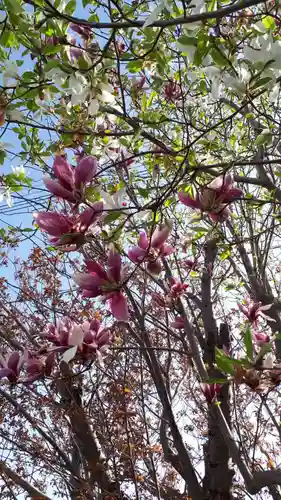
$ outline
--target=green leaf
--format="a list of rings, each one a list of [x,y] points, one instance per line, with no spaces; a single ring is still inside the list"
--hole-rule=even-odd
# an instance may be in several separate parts
[[[21,5],[20,4],[19,0],[4,0],[4,2],[7,8],[7,10],[11,18],[11,14],[21,14],[23,11],[23,9]],[[17,22],[16,24],[18,24]]]
[[[251,329],[249,325],[248,325],[245,332],[244,333],[243,339],[248,359],[252,361],[253,359],[253,342]]]
[[[222,384],[229,383],[229,380],[226,378],[209,378],[203,381],[206,383],[209,384]]]
[[[217,66],[222,67],[229,66],[230,63],[225,55],[221,50],[217,48],[213,48],[210,52],[210,54],[213,60]]]
[[[138,60],[134,61],[130,61],[127,65],[127,70],[132,73],[136,73],[140,71],[142,69],[143,65],[143,60]]]
[[[149,194],[149,190],[145,188],[139,187],[138,190],[139,194],[144,198],[148,198]]]
[[[48,45],[43,48],[43,52],[45,55],[49,55],[56,54],[61,51],[61,46],[59,45]]]
[[[204,232],[204,233],[209,231],[210,230],[202,226],[192,226],[192,230],[196,232]]]
[[[208,12],[213,12],[211,11],[217,10],[217,0],[211,0],[209,4],[208,5]]]
[[[262,22],[264,26],[266,29],[274,31],[276,29],[276,25],[273,17],[271,16],[265,16],[262,20]]]
[[[272,347],[271,343],[265,343],[267,344],[263,344],[260,349],[256,358],[255,357],[255,362],[256,362],[266,354],[272,351]]]
[[[69,1],[65,8],[66,15],[67,14],[71,16],[75,11],[76,7],[76,0],[71,0]]]
[[[1,45],[7,48],[10,48],[18,44],[15,36],[13,32],[6,29],[1,37]]]
[[[267,133],[262,133],[257,136],[255,142],[256,146],[261,146],[265,144],[270,145],[272,142],[272,134],[269,132],[265,132]]]
[[[180,36],[177,41],[177,43],[183,46],[196,46],[197,44],[197,39],[194,37],[184,36]]]
[[[0,164],[3,165],[5,160],[6,154],[6,152],[1,150],[0,151]]]
[[[224,250],[223,252],[221,252],[219,256],[221,261],[223,261],[227,259],[231,256],[231,250],[229,249]]]
[[[61,65],[60,61],[54,59],[49,61],[45,64],[44,68],[45,72],[47,72],[52,69],[55,68],[60,67]],[[66,75],[67,77],[67,74]]]
[[[263,78],[262,78],[257,81],[252,85],[251,84],[251,89],[256,89],[261,87],[265,85],[271,81],[272,81],[272,78],[270,77],[265,77]]]
[[[120,211],[113,211],[109,213],[107,213],[109,214],[105,217],[103,222],[105,225],[115,221],[122,215],[122,212]]]
[[[223,373],[227,373],[232,375],[234,376],[235,375],[235,371],[233,367],[233,363],[231,358],[229,358],[220,348],[219,350],[216,346],[216,363],[218,367]]]

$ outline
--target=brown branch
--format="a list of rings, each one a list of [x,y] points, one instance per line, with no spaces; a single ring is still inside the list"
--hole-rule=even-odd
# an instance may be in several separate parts
[[[109,478],[104,462],[82,405],[81,400],[77,387],[73,387],[73,374],[67,363],[62,362],[60,365],[63,378],[57,380],[57,385],[60,395],[66,403],[67,415],[70,421],[73,434],[81,455],[86,460],[91,477],[92,484],[98,484],[101,489],[103,494],[111,495],[115,499],[119,499],[118,489],[118,485]]]
[[[264,0],[243,0],[214,11],[201,13],[197,14],[164,20],[158,20],[151,24],[150,27],[160,27],[164,28],[170,26],[174,26],[190,24],[195,22],[208,20],[209,19],[215,19],[219,20],[228,15],[250,7],[259,5],[260,4],[264,4]],[[137,20],[114,22],[90,22],[86,20],[60,13],[51,3],[49,0],[45,0],[45,2],[49,8],[49,12],[53,12],[56,16],[81,25],[89,26],[95,29],[110,29],[139,28],[144,25],[145,21]]]
[[[10,479],[18,486],[22,488],[24,490],[34,499],[47,500],[51,500],[51,498],[35,488],[31,484],[21,477],[14,471],[10,469],[6,463],[2,461],[0,461],[0,473],[4,474]]]

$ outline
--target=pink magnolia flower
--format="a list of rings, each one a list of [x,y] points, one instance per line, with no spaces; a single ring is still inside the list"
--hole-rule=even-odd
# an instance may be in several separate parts
[[[73,46],[69,48],[69,53],[71,61],[74,62],[78,61],[81,56],[82,58],[85,52],[81,47],[73,47]]]
[[[274,319],[266,315],[265,315],[263,311],[265,311],[269,310],[272,306],[272,304],[262,306],[262,302],[255,302],[248,298],[245,300],[245,304],[238,304],[238,306],[241,312],[247,317],[248,321],[252,323],[254,325],[256,325],[259,318],[260,317],[262,317],[268,321],[275,321]]]
[[[159,306],[165,308],[166,306],[166,302],[164,296],[156,292],[152,292],[151,295],[152,300]]]
[[[145,231],[142,231],[139,236],[138,245],[133,247],[128,251],[128,255],[131,260],[136,263],[148,262],[147,267],[148,271],[154,274],[160,274],[162,267],[160,257],[169,255],[175,251],[173,247],[165,243],[171,231],[170,227],[166,226],[162,229],[156,229],[153,234],[150,241],[149,240]]]
[[[204,383],[206,384],[201,384],[202,391],[208,403],[212,404],[216,399],[217,394],[221,391],[222,386],[219,384],[214,383],[212,384],[208,384]]]
[[[109,328],[103,327],[100,321],[95,319],[90,322],[85,322],[82,326],[85,333],[82,346],[82,351],[81,355],[86,358],[91,357],[93,353],[101,352],[105,350],[110,344],[112,340],[112,336]]]
[[[53,343],[55,347],[51,349],[51,352],[70,352],[65,360],[69,361],[74,358],[76,354],[83,358],[88,359],[99,351],[101,352],[105,350],[111,342],[112,338],[109,328],[103,327],[99,320],[95,319],[90,322],[87,321],[80,325],[77,324],[67,317],[59,321],[57,325],[51,324],[47,325],[47,331],[44,335],[46,339]]]
[[[83,291],[83,297],[93,297],[104,296],[105,300],[109,300],[110,309],[115,318],[121,321],[128,321],[128,307],[126,298],[122,291],[123,275],[121,267],[121,257],[116,251],[110,251],[108,257],[106,270],[95,260],[85,262],[89,273],[79,273],[74,275],[74,279],[75,281]]]
[[[85,210],[80,214],[69,216],[56,212],[40,212],[33,215],[36,222],[42,231],[48,233],[50,242],[64,251],[71,251],[76,250],[84,244],[86,239],[85,235],[86,231],[96,223],[102,214],[103,206],[103,202],[96,202]]]
[[[175,298],[179,297],[181,295],[185,292],[189,285],[185,284],[182,283],[174,278],[172,278],[171,281],[171,288],[169,294],[170,297]]]
[[[266,344],[270,342],[270,338],[269,335],[262,332],[254,332],[253,336],[256,343],[256,344],[260,346]]]
[[[183,262],[184,269],[185,268],[189,270],[191,270],[197,268],[197,264],[198,264],[196,260],[189,259],[185,259]]]
[[[204,212],[208,212],[210,218],[215,221],[224,221],[231,216],[231,211],[228,205],[242,194],[241,190],[233,187],[233,180],[231,174],[226,174],[228,175],[218,177],[211,182],[205,187],[202,188],[201,192],[197,194],[196,198],[192,198],[189,194],[183,192],[179,192],[179,200],[185,205],[194,209],[198,209]]]
[[[57,180],[44,176],[43,180],[46,187],[51,194],[68,201],[74,203],[83,199],[85,185],[93,180],[97,170],[97,161],[94,157],[88,156],[84,156],[78,163],[74,170],[72,167],[64,157],[60,156],[56,156],[53,166],[54,173]]]
[[[184,329],[184,318],[180,316],[176,318],[175,321],[170,324],[170,326],[176,329]]]
[[[87,41],[92,37],[93,33],[91,27],[73,23],[70,23],[70,27],[72,30],[73,31],[78,34],[86,41]]]
[[[20,355],[18,351],[14,351],[4,357],[0,354],[0,378],[7,378],[11,383],[15,383],[18,379],[25,360],[23,355]]]
[[[69,340],[70,332],[73,326],[73,323],[71,319],[66,317],[58,321],[56,325],[52,323],[47,324],[46,330],[43,335],[45,338],[57,346],[69,346]]]
[[[146,81],[146,76],[144,75],[139,78],[140,79],[135,79],[134,77],[133,82],[133,88],[136,90],[141,90],[143,87]]]
[[[27,376],[24,381],[26,383],[31,383],[42,378],[46,376],[50,376],[54,365],[55,359],[55,352],[50,352],[45,358],[33,356],[29,352],[28,357],[26,364],[26,370]]]
[[[175,101],[181,97],[181,88],[179,84],[177,82],[173,81],[169,81],[164,87],[164,95],[167,101]]]

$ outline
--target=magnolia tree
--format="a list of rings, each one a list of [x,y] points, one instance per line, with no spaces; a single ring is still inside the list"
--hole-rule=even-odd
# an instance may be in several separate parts
[[[15,498],[123,500],[196,500],[281,499],[280,439],[281,321],[280,205],[281,201],[280,83],[281,79],[281,15],[278,1],[244,0],[235,2],[200,0],[176,2],[115,1],[1,0],[0,66],[1,70],[0,105],[1,218],[0,337],[0,495],[2,500]]]

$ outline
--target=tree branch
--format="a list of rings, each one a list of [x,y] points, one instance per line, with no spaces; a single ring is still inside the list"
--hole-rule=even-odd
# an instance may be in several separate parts
[[[41,500],[51,500],[51,498],[35,488],[31,484],[21,477],[14,471],[9,468],[7,464],[6,464],[2,461],[0,461],[0,472],[5,474],[10,479],[28,493],[31,497],[32,498],[37,498]]]

